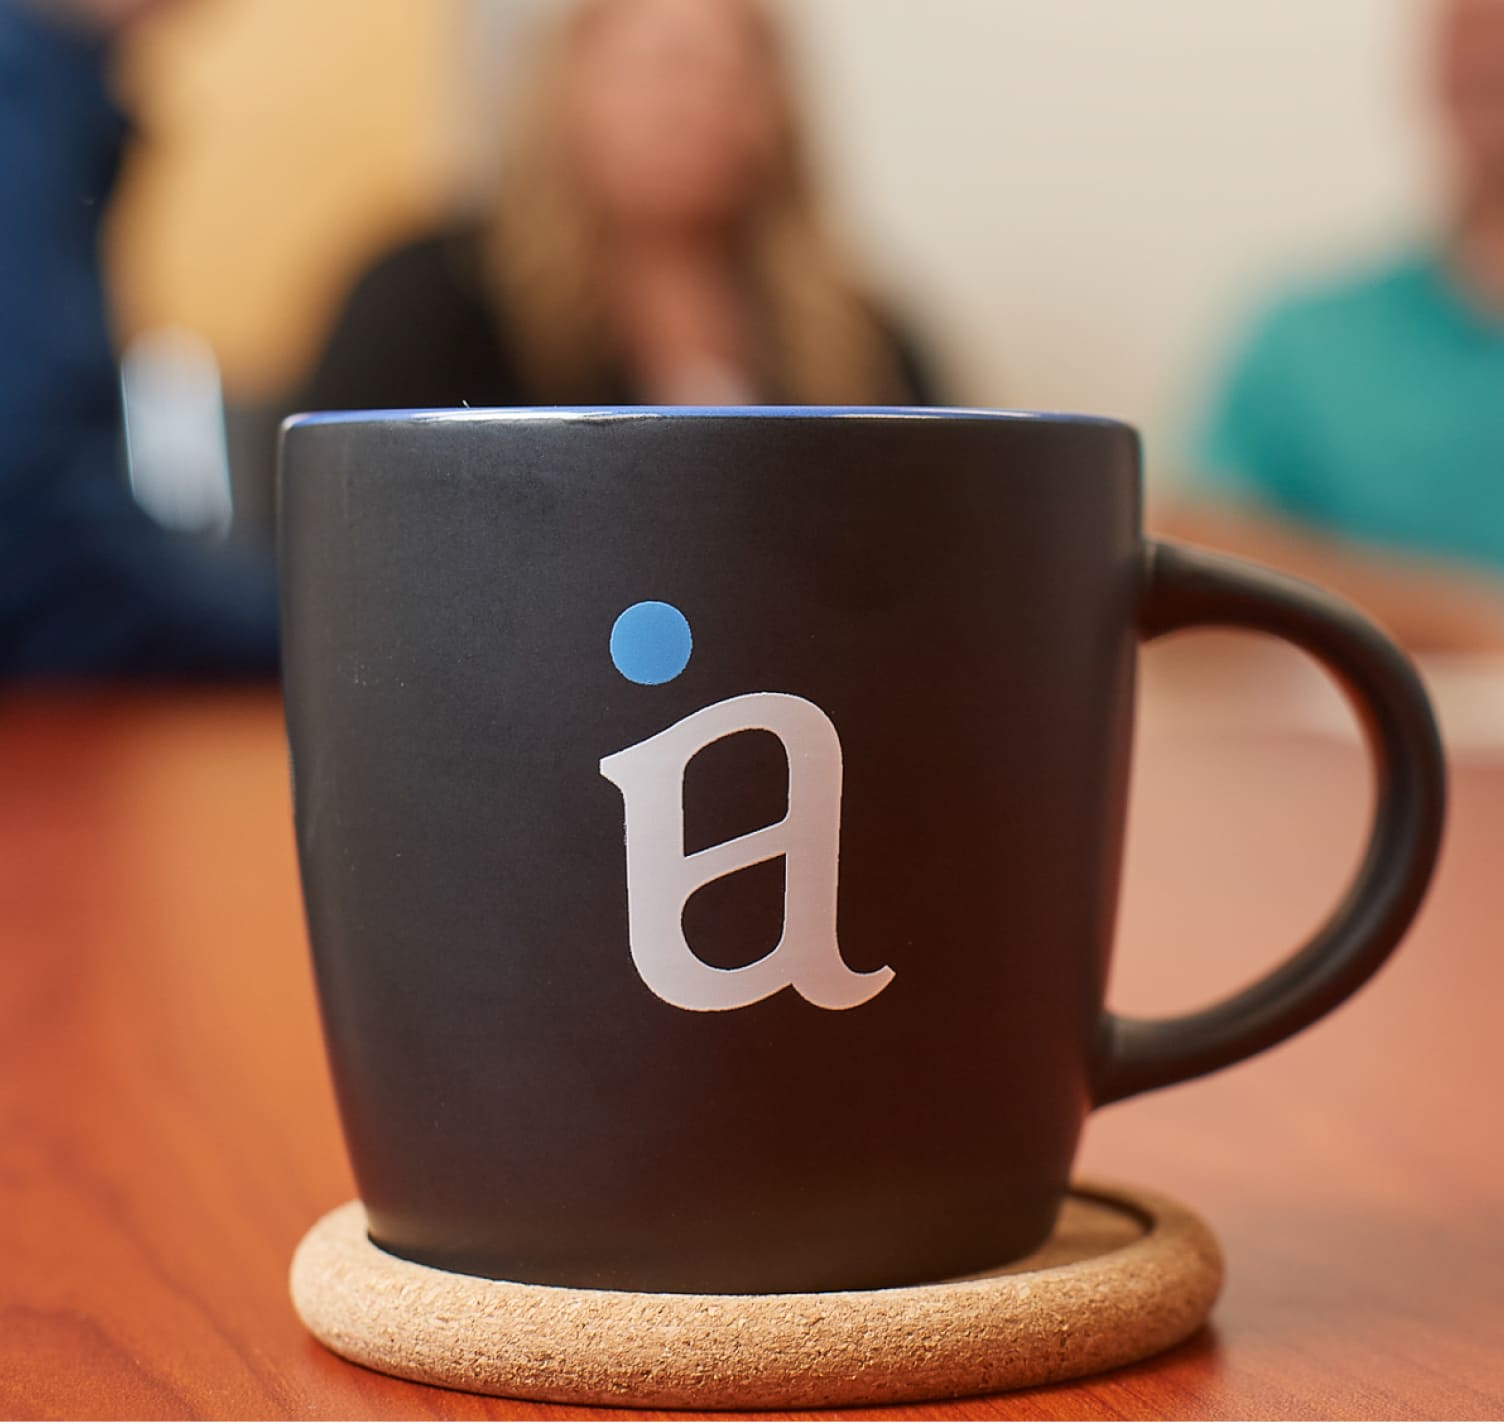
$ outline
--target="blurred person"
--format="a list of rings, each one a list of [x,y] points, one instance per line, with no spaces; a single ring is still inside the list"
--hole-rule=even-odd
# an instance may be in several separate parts
[[[118,28],[149,8],[150,0],[0,0],[0,678],[271,675],[277,666],[277,618],[271,557],[203,546],[166,532],[141,511],[127,487],[121,455],[122,428],[117,367],[111,347],[98,259],[99,225],[116,173],[126,123],[110,98],[107,74],[111,38]]]
[[[933,381],[910,341],[849,276],[850,267],[820,213],[781,34],[762,0],[586,0],[570,10],[535,66],[513,125],[496,208],[484,226],[432,235],[386,257],[358,283],[303,399],[319,409],[553,404],[930,403]]]
[[[1439,0],[1434,88],[1454,166],[1455,207],[1439,241],[1376,272],[1289,296],[1256,322],[1198,433],[1192,498],[1163,523],[1176,534],[1241,552],[1341,590],[1418,649],[1504,651],[1504,0]]]

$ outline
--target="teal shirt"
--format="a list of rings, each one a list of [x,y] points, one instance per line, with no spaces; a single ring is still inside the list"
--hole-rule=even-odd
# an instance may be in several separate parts
[[[1504,320],[1491,319],[1468,305],[1436,257],[1417,257],[1349,284],[1296,296],[1275,306],[1256,324],[1198,434],[1193,454],[1197,479],[1208,492],[1274,511],[1305,526],[1371,544],[1466,560],[1504,573]]]

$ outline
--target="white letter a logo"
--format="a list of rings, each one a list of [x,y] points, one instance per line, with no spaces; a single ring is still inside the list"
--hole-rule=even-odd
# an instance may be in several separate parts
[[[670,1004],[690,1011],[722,1011],[748,1006],[791,986],[812,1005],[831,1010],[850,1009],[875,997],[894,977],[889,966],[867,973],[854,972],[843,962],[835,933],[843,754],[830,718],[810,701],[786,694],[756,692],[702,708],[653,737],[601,760],[600,771],[624,796],[630,949],[634,964],[649,989]],[[683,781],[688,762],[705,747],[736,732],[768,730],[783,742],[789,765],[788,810],[784,820],[687,856],[684,852]],[[758,961],[736,969],[720,969],[699,959],[686,941],[682,921],[684,906],[694,891],[713,880],[781,855],[786,865],[783,933],[776,947]]]

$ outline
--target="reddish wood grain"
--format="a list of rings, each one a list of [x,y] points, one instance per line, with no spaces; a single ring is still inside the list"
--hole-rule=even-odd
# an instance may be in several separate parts
[[[564,1419],[592,1413],[430,1391],[349,1366],[309,1341],[292,1314],[284,1280],[293,1245],[316,1216],[352,1193],[326,1081],[298,903],[278,707],[270,694],[12,695],[0,706],[0,1416]],[[1161,1187],[1199,1207],[1228,1250],[1229,1283],[1210,1330],[1166,1357],[1105,1378],[1002,1398],[849,1415],[854,1418],[1499,1417],[1504,1400],[1504,767],[1457,773],[1453,822],[1440,881],[1411,944],[1369,990],[1322,1027],[1246,1068],[1106,1111],[1092,1124],[1083,1169]],[[1184,736],[1150,721],[1140,753],[1115,998],[1137,1012],[1182,1008],[1247,978],[1319,919],[1355,858],[1368,796],[1356,748],[1256,735]]]

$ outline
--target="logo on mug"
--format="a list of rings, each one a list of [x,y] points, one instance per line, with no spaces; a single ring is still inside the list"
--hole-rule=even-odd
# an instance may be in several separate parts
[[[649,990],[669,1004],[690,1011],[725,1011],[752,1005],[790,986],[815,1007],[832,1010],[851,1009],[875,997],[894,977],[890,966],[866,973],[851,971],[842,958],[836,931],[842,765],[840,738],[829,717],[811,701],[787,693],[757,692],[726,699],[696,711],[649,738],[602,759],[599,771],[622,792],[624,803],[629,942],[634,965]],[[688,855],[684,851],[683,784],[688,765],[700,751],[723,739],[744,731],[767,731],[781,740],[789,768],[788,811],[780,821]],[[731,970],[707,964],[690,948],[683,930],[683,909],[693,893],[710,882],[779,856],[785,859],[783,928],[778,944],[758,961]],[[611,634],[610,654],[618,670],[632,682],[649,685],[668,683],[686,668],[692,649],[692,631],[680,610],[653,600],[634,605],[618,617]]]

